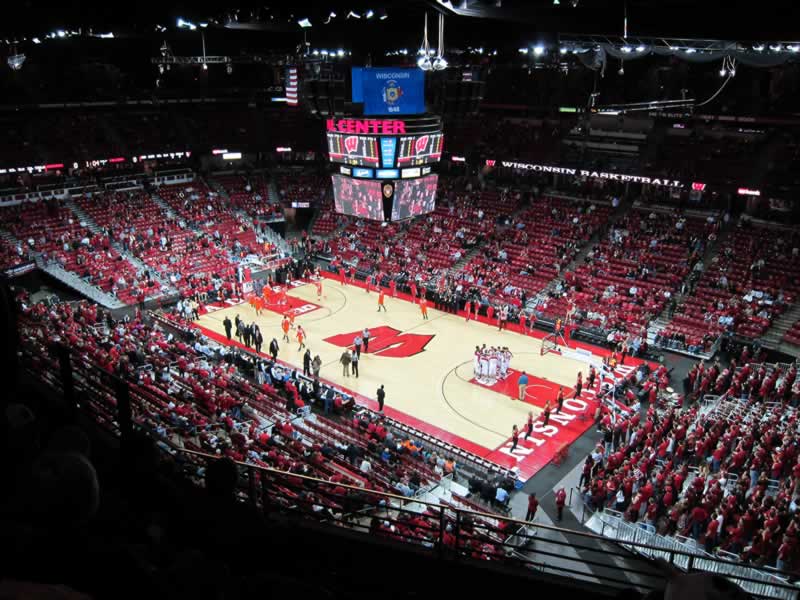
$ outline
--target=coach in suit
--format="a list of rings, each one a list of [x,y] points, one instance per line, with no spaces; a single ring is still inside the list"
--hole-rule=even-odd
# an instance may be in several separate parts
[[[379,411],[383,413],[385,398],[385,393],[384,386],[385,385],[381,384],[376,393],[376,395],[379,407]]]
[[[232,323],[228,316],[227,315],[223,321],[223,325],[225,330],[226,336],[229,341],[231,340],[232,327]]]
[[[269,345],[269,352],[274,362],[277,358],[279,350],[279,346],[276,338],[273,338]]]
[[[307,348],[305,353],[303,356],[303,374],[307,376],[311,375],[311,366],[312,358],[310,350]]]

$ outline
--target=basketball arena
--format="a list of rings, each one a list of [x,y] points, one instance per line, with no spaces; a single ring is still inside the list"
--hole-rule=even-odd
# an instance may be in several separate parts
[[[31,4],[8,6],[3,22],[0,110],[0,333],[4,387],[0,425],[4,482],[0,499],[3,598],[251,598],[263,594],[345,599],[493,594],[572,594],[585,598],[797,598],[800,563],[800,176],[800,51],[789,2],[692,4],[679,0],[453,0],[282,2],[259,5],[144,3],[114,6],[88,1],[38,10]]]

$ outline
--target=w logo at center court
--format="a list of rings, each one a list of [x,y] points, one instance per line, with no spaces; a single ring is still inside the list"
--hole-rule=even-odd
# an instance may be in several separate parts
[[[426,346],[435,336],[434,334],[401,333],[401,331],[389,326],[381,326],[370,330],[369,353],[383,357],[404,358],[416,355],[424,351]],[[339,347],[347,347],[352,346],[354,338],[363,332],[355,331],[325,338],[324,341]]]

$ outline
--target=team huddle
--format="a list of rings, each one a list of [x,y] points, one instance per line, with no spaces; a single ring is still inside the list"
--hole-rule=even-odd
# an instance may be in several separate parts
[[[499,379],[505,379],[508,374],[509,365],[513,355],[507,347],[491,347],[487,348],[485,344],[482,347],[476,346],[474,356],[474,362],[473,366],[476,379],[481,383],[490,385],[495,383]]]

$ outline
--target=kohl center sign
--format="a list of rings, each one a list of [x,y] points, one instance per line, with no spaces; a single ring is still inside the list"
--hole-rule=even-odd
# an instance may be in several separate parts
[[[639,183],[672,188],[683,188],[684,184],[678,180],[666,178],[653,178],[644,176],[578,169],[564,167],[507,161],[486,160],[486,165],[491,167],[500,166],[519,170],[566,175],[576,177],[596,178],[622,182]]]
[[[401,120],[367,119],[326,119],[326,131],[331,132],[354,134],[389,135],[406,134],[406,129],[405,122]]]

